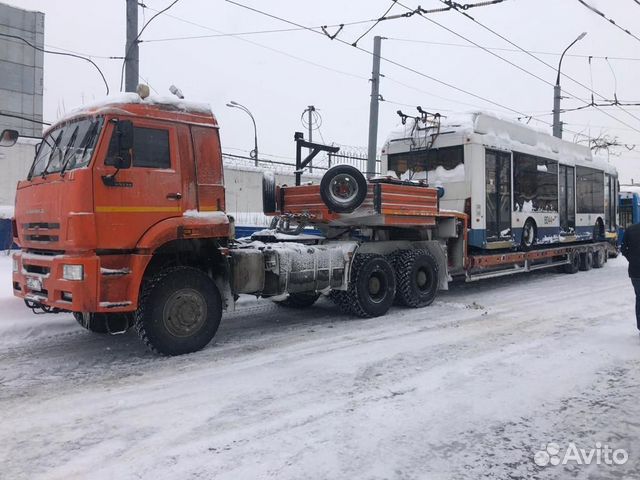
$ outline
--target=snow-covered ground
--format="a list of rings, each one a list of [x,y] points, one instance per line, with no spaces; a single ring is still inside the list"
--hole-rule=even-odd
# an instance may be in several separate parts
[[[455,286],[428,309],[412,310],[395,308],[385,317],[366,320],[344,317],[326,299],[303,313],[287,310],[265,301],[244,300],[239,311],[226,315],[215,341],[202,352],[175,358],[157,357],[147,352],[133,333],[112,337],[87,333],[67,314],[34,316],[10,295],[10,259],[0,256],[0,477],[10,479],[138,478],[165,479],[463,479],[640,478],[640,340],[635,329],[632,290],[622,258],[611,261],[603,269],[571,275],[548,272]],[[623,465],[536,466],[533,455],[549,442],[590,450],[598,445],[627,451],[628,461]]]

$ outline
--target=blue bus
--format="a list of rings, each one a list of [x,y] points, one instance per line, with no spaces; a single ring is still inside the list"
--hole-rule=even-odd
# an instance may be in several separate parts
[[[634,185],[621,185],[619,195],[619,216],[618,243],[621,244],[624,234],[624,230],[630,225],[640,223],[640,186]]]

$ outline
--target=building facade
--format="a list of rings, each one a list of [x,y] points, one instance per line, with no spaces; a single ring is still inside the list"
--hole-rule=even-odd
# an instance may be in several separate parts
[[[43,106],[43,53],[25,42],[42,49],[44,48],[44,13],[28,11],[1,3],[0,4],[0,131],[7,128],[18,130],[22,136],[40,137],[42,133],[42,124]],[[33,118],[36,122],[28,121]]]

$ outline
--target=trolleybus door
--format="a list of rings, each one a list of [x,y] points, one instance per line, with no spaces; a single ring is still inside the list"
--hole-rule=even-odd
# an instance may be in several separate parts
[[[575,178],[574,167],[563,165],[559,165],[559,206],[560,226],[561,232],[569,232],[575,230]]]
[[[503,241],[511,238],[511,154],[508,152],[502,152],[487,149],[485,156],[486,202],[486,237],[488,242],[495,241]]]

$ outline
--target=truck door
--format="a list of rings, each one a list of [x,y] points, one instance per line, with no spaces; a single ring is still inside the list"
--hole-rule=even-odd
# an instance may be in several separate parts
[[[559,206],[560,226],[561,232],[569,232],[575,229],[575,178],[574,167],[563,165],[559,165]]]
[[[504,241],[506,237],[511,238],[511,154],[507,152],[496,151],[487,149],[485,153],[486,210],[486,234],[487,242],[496,241]]]
[[[117,143],[114,139],[115,125],[112,121],[108,125],[111,131],[106,132],[107,137],[112,139],[109,146],[109,151],[96,165],[94,178],[95,214],[99,245],[103,248],[112,249],[134,248],[141,237],[151,226],[167,218],[181,216],[183,212],[183,197],[177,133],[174,126],[151,119],[137,118],[133,120],[134,141],[131,153],[131,168],[118,170],[112,183],[104,180],[115,173],[115,168],[104,164],[105,160],[111,155]]]

